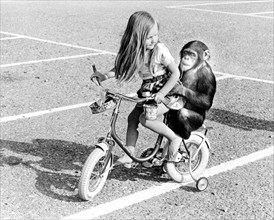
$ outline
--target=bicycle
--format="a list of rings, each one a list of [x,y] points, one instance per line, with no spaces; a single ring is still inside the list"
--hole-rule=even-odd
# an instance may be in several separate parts
[[[206,137],[207,132],[210,128],[203,125],[204,132],[195,130],[187,140],[183,140],[179,149],[179,155],[175,162],[169,162],[165,160],[165,156],[161,158],[162,153],[167,150],[168,142],[163,146],[163,135],[158,135],[154,148],[149,148],[142,153],[140,157],[134,156],[129,152],[116,132],[115,127],[119,113],[119,109],[122,101],[126,101],[138,103],[145,103],[154,99],[153,97],[141,98],[135,98],[107,90],[105,95],[106,99],[103,103],[101,101],[95,102],[90,105],[93,114],[97,114],[105,111],[105,110],[113,108],[112,114],[110,120],[110,124],[109,129],[105,137],[100,137],[95,145],[95,148],[88,157],[83,166],[78,187],[80,198],[84,200],[92,200],[102,189],[107,179],[109,173],[114,166],[114,161],[112,151],[116,142],[126,154],[132,158],[134,168],[140,163],[147,167],[152,166],[161,166],[164,172],[166,172],[174,181],[182,183],[188,183],[192,181],[196,181],[196,187],[198,191],[204,191],[208,186],[208,179],[205,177],[201,177],[207,165],[209,158],[210,143]],[[164,114],[164,123],[168,123],[168,114]]]

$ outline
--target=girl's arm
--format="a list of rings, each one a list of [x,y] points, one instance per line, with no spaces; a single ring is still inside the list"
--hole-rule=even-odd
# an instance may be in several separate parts
[[[161,93],[163,96],[163,98],[167,95],[169,91],[173,88],[179,79],[180,75],[179,69],[178,69],[177,65],[173,62],[171,62],[167,67],[169,71],[171,74],[170,78],[169,79],[166,83],[161,89],[158,93]]]
[[[105,75],[107,78],[107,79],[115,77],[115,68],[112,68],[110,71],[105,74]]]

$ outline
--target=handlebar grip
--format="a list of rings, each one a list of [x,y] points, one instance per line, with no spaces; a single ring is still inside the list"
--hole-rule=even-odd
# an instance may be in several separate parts
[[[96,67],[94,64],[92,66],[94,74],[97,70]]]
[[[94,77],[94,79],[91,75],[90,79],[94,82],[95,82],[96,85],[101,86],[101,82],[99,81],[97,77]],[[97,70],[95,64],[92,65],[93,70],[94,74]]]

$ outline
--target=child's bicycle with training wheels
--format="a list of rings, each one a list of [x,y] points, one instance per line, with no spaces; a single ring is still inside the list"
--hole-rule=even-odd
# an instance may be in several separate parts
[[[105,100],[103,103],[99,102],[95,102],[90,105],[93,114],[101,113],[108,109],[113,108],[109,129],[105,137],[99,138],[95,148],[88,157],[83,166],[78,187],[80,198],[84,200],[92,200],[102,189],[105,183],[109,173],[114,166],[114,161],[112,151],[116,142],[126,154],[132,158],[133,162],[133,167],[141,163],[143,165],[147,167],[152,166],[160,166],[174,181],[182,183],[189,183],[195,180],[197,190],[202,191],[206,189],[208,185],[208,181],[206,177],[201,177],[207,165],[209,158],[209,153],[210,145],[206,135],[209,128],[203,125],[203,131],[194,131],[187,140],[183,140],[179,149],[175,162],[170,162],[165,159],[165,157],[162,157],[163,151],[167,151],[168,146],[168,142],[164,143],[162,135],[158,135],[155,146],[147,149],[138,157],[131,154],[124,145],[122,141],[117,134],[115,128],[116,123],[119,113],[119,109],[122,101],[127,101],[137,103],[144,103],[153,100],[153,97],[141,98],[135,98],[107,90],[105,92]],[[168,123],[168,117],[166,113],[164,116],[164,123]]]

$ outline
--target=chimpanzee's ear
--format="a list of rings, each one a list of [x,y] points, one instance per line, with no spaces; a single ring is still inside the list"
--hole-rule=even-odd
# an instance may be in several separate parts
[[[209,50],[205,50],[207,51],[204,51],[203,57],[205,61],[208,61],[210,58],[210,54]]]

